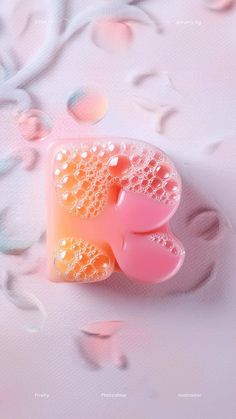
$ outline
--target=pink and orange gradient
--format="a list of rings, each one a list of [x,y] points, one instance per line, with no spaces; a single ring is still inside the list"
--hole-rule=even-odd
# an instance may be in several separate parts
[[[115,139],[77,139],[67,140],[58,145],[53,146],[50,156],[49,174],[48,247],[50,280],[57,281],[93,282],[106,279],[115,271],[122,271],[129,277],[140,281],[157,283],[168,279],[178,271],[184,260],[184,250],[182,244],[175,238],[170,229],[169,221],[177,209],[181,193],[181,180],[169,158],[160,150],[153,146],[140,141],[114,138]]]

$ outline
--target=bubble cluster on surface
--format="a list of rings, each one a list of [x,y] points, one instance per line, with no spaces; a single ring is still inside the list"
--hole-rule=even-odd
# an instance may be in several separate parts
[[[58,249],[56,249],[54,262],[56,270],[64,280],[82,282],[90,282],[103,280],[110,276],[113,271],[114,263],[111,256],[102,249],[82,239],[66,238],[59,241]]]
[[[180,255],[184,254],[182,249],[175,243],[172,236],[171,236],[167,233],[154,233],[150,235],[150,240],[156,242],[157,242],[163,247],[171,253],[176,256],[180,256]]]
[[[148,144],[128,140],[124,142],[117,142],[81,143],[77,148],[71,147],[64,148],[57,152],[55,159],[54,170],[55,183],[58,196],[60,201],[64,208],[70,212],[85,218],[95,217],[99,215],[108,203],[115,200],[115,194],[112,194],[112,188],[115,186],[119,188],[148,196],[167,205],[173,205],[179,202],[180,196],[180,179],[174,167],[166,155],[155,147]]]

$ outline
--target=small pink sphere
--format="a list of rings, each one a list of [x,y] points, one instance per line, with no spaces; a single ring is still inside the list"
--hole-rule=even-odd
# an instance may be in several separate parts
[[[125,48],[131,43],[133,35],[130,26],[126,22],[116,21],[117,20],[102,19],[94,25],[92,33],[92,37],[95,44],[99,47],[106,50],[111,52],[115,52]]]
[[[88,123],[94,124],[102,120],[106,113],[108,108],[108,100],[107,96],[103,93],[91,88],[86,87],[79,89],[70,96],[68,100],[67,107],[69,113],[77,122]]]
[[[52,129],[52,122],[48,115],[42,111],[35,109],[31,109],[31,110],[24,112],[20,114],[17,121],[19,129],[22,135],[26,140],[33,141],[45,139],[51,133]]]

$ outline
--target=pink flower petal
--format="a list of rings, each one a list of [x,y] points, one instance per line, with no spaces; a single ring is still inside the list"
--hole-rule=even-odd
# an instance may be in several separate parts
[[[111,336],[119,330],[120,330],[124,323],[123,321],[114,320],[112,321],[104,321],[92,323],[86,325],[81,328],[81,331],[89,335],[94,335],[100,337],[109,337]]]

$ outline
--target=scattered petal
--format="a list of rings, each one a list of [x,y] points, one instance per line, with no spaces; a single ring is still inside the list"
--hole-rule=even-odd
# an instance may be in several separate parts
[[[157,77],[157,73],[156,70],[153,69],[153,70],[142,71],[136,72],[128,76],[127,81],[134,86],[137,86],[135,87],[142,85],[148,79]]]
[[[86,362],[90,368],[95,369],[100,369],[109,359],[110,347],[111,343],[110,340],[106,340],[90,335],[82,335],[79,340],[79,348],[80,354]]]
[[[151,112],[155,112],[156,106],[157,105],[150,104],[150,101],[146,98],[139,95],[133,95],[134,101],[138,106],[146,111]]]
[[[102,368],[106,364],[113,363],[118,369],[127,369],[128,365],[128,360],[125,354],[120,350],[120,341],[119,337],[116,333],[123,327],[124,323],[123,321],[104,321],[100,322],[95,322],[85,326],[80,330],[84,333],[78,340],[80,354],[91,369],[97,369]]]
[[[209,154],[214,154],[218,149],[221,145],[222,141],[218,141],[207,145],[204,150],[205,153],[211,155]]]
[[[118,331],[123,327],[124,323],[123,321],[114,320],[112,321],[106,321],[91,323],[81,328],[81,331],[89,335],[94,335],[100,337],[109,337],[111,336]]]
[[[156,110],[156,119],[157,117],[156,126],[156,131],[159,133],[163,132],[164,123],[169,116],[176,112],[176,110],[174,107],[167,105],[160,105]]]
[[[37,259],[32,262],[27,264],[29,265],[24,269],[22,270],[21,274],[24,275],[34,275],[42,271],[43,271],[44,267],[45,267],[46,259],[43,257],[38,257]]]
[[[177,111],[173,106],[167,105],[162,105],[156,104],[155,106],[149,103],[150,102],[146,98],[135,95],[134,99],[137,105],[146,111],[157,114],[156,115],[156,132],[161,133],[163,132],[164,128],[164,124],[166,119],[173,114],[177,112]]]
[[[119,350],[115,349],[112,356],[113,360],[115,366],[120,369],[125,370],[128,368],[128,359],[126,355]]]
[[[225,231],[221,218],[216,210],[212,209],[201,208],[196,210],[188,216],[187,221],[187,225],[191,227],[195,236],[207,241],[213,241],[221,239]]]
[[[204,288],[214,281],[216,277],[217,271],[216,264],[217,263],[213,262],[207,268],[205,272],[199,280],[197,284],[197,285],[190,289],[190,292],[194,291],[198,291],[200,289]]]
[[[10,238],[5,236],[1,234],[0,239],[0,253],[2,253],[10,255],[20,255],[27,251],[33,244],[33,242],[15,239]]]
[[[2,271],[0,277],[1,275],[1,288],[3,293],[8,300],[10,302],[18,308],[31,315],[27,319],[27,324],[29,321],[29,325],[26,326],[26,330],[30,332],[39,332],[43,328],[47,315],[44,307],[40,300],[35,296],[30,293],[19,291],[16,290],[16,285],[15,277],[5,271]]]

